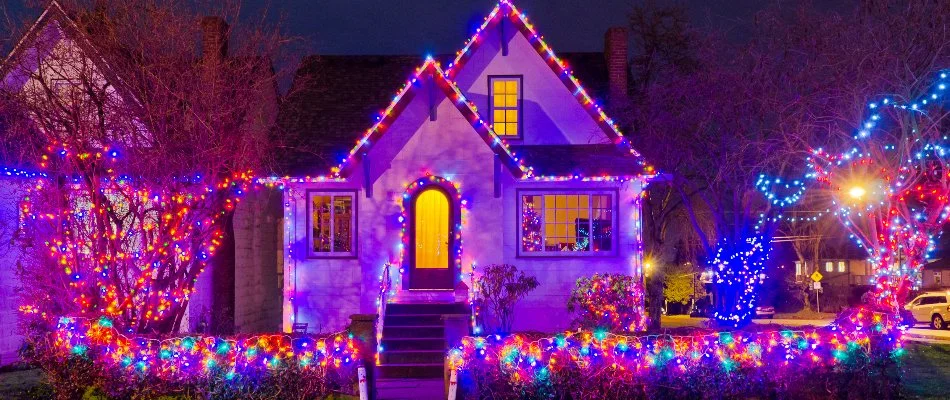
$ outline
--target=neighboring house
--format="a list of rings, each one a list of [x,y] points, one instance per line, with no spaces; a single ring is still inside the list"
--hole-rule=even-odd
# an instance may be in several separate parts
[[[467,307],[471,271],[492,264],[508,263],[537,278],[541,285],[516,306],[514,329],[552,332],[569,327],[566,303],[576,280],[599,272],[642,276],[641,205],[644,187],[654,172],[613,125],[570,71],[514,6],[503,0],[491,13],[474,37],[454,56],[423,59],[403,56],[314,56],[305,59],[279,117],[280,129],[309,145],[311,150],[286,155],[291,177],[284,192],[284,330],[305,322],[311,330],[334,331],[347,326],[351,314],[376,312],[384,266],[389,265],[394,288],[390,304],[453,303]],[[566,58],[580,60],[577,73],[617,105],[626,97],[628,73],[627,34],[622,28],[607,31],[605,54],[575,54]],[[381,110],[374,123],[366,117]]]
[[[801,284],[809,285],[809,293],[813,307],[820,305],[821,311],[830,312],[839,311],[847,307],[858,303],[862,294],[870,288],[870,280],[873,273],[866,251],[847,241],[828,240],[819,251],[816,259],[804,261],[798,260],[792,261],[795,281]],[[815,294],[811,287],[813,281],[811,277],[816,272],[821,273],[821,296],[819,301],[815,302]]]
[[[222,320],[236,332],[272,332],[280,328],[279,237],[281,223],[280,195],[272,190],[262,190],[247,196],[236,211],[229,230],[234,239],[232,244],[225,244],[221,253],[228,256],[215,259],[198,279],[182,329],[192,331],[201,326],[209,326],[214,319]],[[29,90],[37,85],[37,79],[48,79],[51,87],[68,86],[76,76],[69,76],[62,71],[79,71],[80,76],[100,80],[105,93],[115,93],[121,102],[129,99],[116,83],[121,80],[98,53],[97,46],[64,9],[53,0],[5,59],[2,82],[6,89]],[[29,176],[18,176],[13,169],[5,168],[0,171],[0,260],[0,366],[16,361],[21,339],[17,334],[17,285],[16,268],[20,257],[18,244],[12,239],[18,223],[18,201],[23,194],[22,185],[29,182]],[[203,34],[203,58],[194,62],[224,64],[227,56],[228,25],[218,18],[206,18],[201,21]],[[258,96],[261,100],[260,114],[247,118],[264,135],[273,127],[277,112],[277,92],[275,87],[272,92],[264,91]],[[272,73],[265,60],[261,60],[261,73]],[[17,164],[17,160],[1,160],[6,164]]]
[[[823,258],[816,261],[795,261],[795,277],[796,281],[801,282],[806,280],[811,281],[810,275],[817,270],[822,276],[821,283],[829,285],[850,286],[870,285],[871,269],[870,262],[865,258],[842,258],[829,256],[829,258]]]
[[[941,258],[924,265],[921,278],[922,282],[921,290],[939,290],[950,289],[950,258]]]

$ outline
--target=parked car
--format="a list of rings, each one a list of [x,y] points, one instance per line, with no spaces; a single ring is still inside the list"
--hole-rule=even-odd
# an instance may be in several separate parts
[[[929,322],[933,329],[943,329],[947,327],[947,321],[950,320],[950,302],[948,302],[948,292],[928,292],[920,295],[903,307],[911,314],[914,322]]]
[[[775,314],[775,308],[772,306],[756,306],[756,318],[764,318],[773,319]]]

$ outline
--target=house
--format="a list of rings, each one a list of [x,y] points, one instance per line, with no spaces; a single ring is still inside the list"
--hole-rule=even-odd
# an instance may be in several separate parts
[[[642,256],[640,200],[653,171],[576,78],[567,63],[556,55],[517,6],[503,0],[492,10],[474,36],[453,56],[436,58],[317,56],[305,60],[279,118],[282,130],[298,134],[316,150],[289,157],[294,177],[284,179],[283,329],[306,323],[311,330],[342,330],[352,314],[377,312],[382,280],[392,280],[393,287],[380,307],[435,303],[468,305],[472,271],[489,264],[512,264],[540,280],[540,286],[517,305],[514,330],[554,331],[569,327],[570,319],[566,312],[566,302],[576,279],[600,272],[641,275]],[[597,55],[608,77],[608,97],[616,101],[627,93],[627,34],[622,28],[607,31],[605,55]],[[365,123],[364,109],[382,109],[373,124]],[[388,82],[396,72],[405,73],[403,84]],[[380,98],[380,90],[395,90],[395,96]],[[387,104],[364,104],[363,100],[389,100]]]
[[[541,285],[516,306],[514,330],[556,331],[570,326],[565,305],[576,280],[599,272],[642,276],[641,201],[646,185],[656,174],[594,98],[607,99],[612,106],[625,103],[628,84],[627,32],[620,27],[607,30],[604,53],[575,53],[559,58],[517,6],[502,0],[488,15],[476,34],[455,55],[435,57],[379,56],[317,56],[305,58],[276,117],[278,131],[298,142],[281,156],[281,170],[263,181],[268,187],[248,196],[236,209],[230,239],[196,283],[184,329],[194,331],[218,318],[230,320],[235,332],[250,333],[280,330],[337,331],[346,328],[354,314],[403,314],[402,328],[386,317],[379,320],[384,348],[390,340],[443,324],[437,314],[469,314],[480,268],[490,264],[512,264],[538,279]],[[36,38],[45,38],[88,59],[95,59],[95,44],[83,42],[82,32],[70,28],[71,19],[54,1],[10,57],[45,55]],[[205,21],[203,43],[205,54],[226,57],[227,27],[222,21]],[[492,316],[482,312],[471,329],[493,329]],[[6,332],[11,322],[0,312],[0,328]],[[43,68],[43,62],[28,65],[28,69]],[[371,111],[383,110],[373,120]]]
[[[924,265],[921,274],[921,290],[943,290],[950,289],[950,259],[946,258],[940,258]]]
[[[828,312],[834,312],[859,303],[861,296],[869,289],[873,270],[866,251],[847,240],[829,240],[824,242],[811,259],[803,260],[799,259],[787,260],[786,264],[794,271],[793,280],[800,285],[808,285],[808,291],[814,305],[820,305],[820,310]],[[820,282],[821,286],[820,299],[816,302],[812,276],[816,273],[820,274]]]

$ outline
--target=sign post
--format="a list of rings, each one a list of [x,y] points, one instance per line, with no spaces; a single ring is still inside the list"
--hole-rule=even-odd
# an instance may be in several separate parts
[[[813,281],[813,287],[816,293],[816,302],[817,312],[821,313],[820,312],[820,293],[822,290],[821,280],[823,276],[817,269],[810,277]]]

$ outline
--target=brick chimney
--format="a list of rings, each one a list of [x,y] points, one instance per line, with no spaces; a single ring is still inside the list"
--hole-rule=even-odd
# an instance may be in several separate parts
[[[230,28],[223,18],[211,16],[201,18],[203,60],[207,63],[214,64],[222,62],[227,56],[228,51],[229,31]]]
[[[625,101],[627,97],[628,83],[628,30],[624,27],[610,27],[605,34],[605,43],[604,50],[608,74],[608,101],[615,104],[619,104]]]

